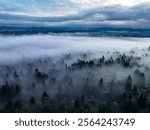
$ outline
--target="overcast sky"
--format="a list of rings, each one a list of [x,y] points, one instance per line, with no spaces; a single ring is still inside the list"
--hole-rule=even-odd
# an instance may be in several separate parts
[[[0,0],[0,25],[23,26],[59,26],[63,25],[72,26],[82,25],[83,26],[98,26],[102,27],[107,26],[111,26],[128,27],[132,27],[145,28],[150,27],[150,0]]]

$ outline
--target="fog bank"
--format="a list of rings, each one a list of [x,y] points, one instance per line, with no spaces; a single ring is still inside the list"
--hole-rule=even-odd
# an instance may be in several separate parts
[[[63,35],[65,36],[47,35],[32,35],[30,36],[0,36],[0,56],[1,62],[13,62],[17,60],[21,60],[23,58],[36,58],[44,56],[60,56],[67,53],[78,53],[82,52],[84,53],[88,52],[100,54],[100,53],[110,51],[108,52],[119,51],[126,52],[134,48],[144,48],[148,46],[150,46],[150,39],[148,38],[118,38],[88,37],[79,37],[71,36]]]

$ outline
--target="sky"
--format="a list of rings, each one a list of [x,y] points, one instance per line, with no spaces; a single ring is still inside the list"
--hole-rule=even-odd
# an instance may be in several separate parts
[[[0,26],[73,26],[83,26],[90,27],[88,26],[101,27],[122,27],[145,28],[149,28],[150,26],[150,0],[0,0]]]

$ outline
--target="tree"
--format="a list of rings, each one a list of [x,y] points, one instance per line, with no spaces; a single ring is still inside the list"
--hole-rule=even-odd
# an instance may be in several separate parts
[[[90,108],[88,104],[84,106],[83,111],[85,113],[89,113],[90,112]]]
[[[82,94],[80,98],[81,105],[84,105],[85,103],[85,96]]]
[[[145,109],[147,104],[147,99],[145,95],[141,94],[138,100],[138,105],[139,109]]]
[[[7,103],[5,107],[5,111],[8,113],[14,113],[15,111],[14,103],[10,100],[8,101],[7,102]]]
[[[18,78],[18,75],[16,71],[14,71],[14,77],[17,78]]]
[[[106,105],[100,105],[98,108],[98,113],[105,113],[109,112],[109,111]]]
[[[125,88],[127,92],[130,92],[132,88],[132,79],[130,75],[127,77],[126,83],[126,87]]]
[[[2,95],[7,96],[5,95],[9,95],[12,91],[11,92],[11,88],[8,83],[7,81],[5,85],[2,85]]]
[[[21,111],[23,107],[22,101],[20,100],[16,100],[15,103],[15,109],[18,109],[16,110]]]
[[[21,91],[21,87],[18,83],[15,88],[16,95],[17,93],[18,95]]]
[[[35,104],[36,102],[35,98],[32,96],[30,99],[30,104],[31,106]]]
[[[126,92],[124,92],[122,97],[123,97],[124,100],[125,98],[126,100],[127,96]]]
[[[35,88],[35,84],[36,83],[32,82],[32,87]]]
[[[81,98],[77,97],[74,103],[75,112],[76,110],[77,112],[80,108],[80,99]]]
[[[52,112],[52,103],[47,93],[44,91],[42,95],[41,101],[42,103],[43,111],[46,112]]]
[[[129,99],[128,98],[125,102],[124,100],[123,108],[123,112],[128,113],[132,113],[130,112],[134,113],[133,112],[135,113],[138,112],[137,106],[135,102],[134,102]]]
[[[101,87],[103,87],[103,78],[101,78],[98,82],[98,86]]]
[[[132,90],[133,95],[136,96],[138,95],[138,91],[136,86],[134,86]]]

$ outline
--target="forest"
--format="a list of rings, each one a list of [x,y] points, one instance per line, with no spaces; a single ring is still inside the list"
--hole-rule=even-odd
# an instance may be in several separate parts
[[[150,46],[146,45],[146,47],[141,46],[123,51],[111,49],[105,51],[101,48],[104,51],[96,52],[87,50],[83,51],[77,52],[75,50],[71,52],[66,52],[66,50],[58,56],[51,53],[47,55],[32,57],[28,57],[22,56],[22,59],[16,58],[17,60],[10,63],[9,54],[7,57],[7,61],[2,60],[0,64],[0,112],[9,113],[36,113],[34,112],[43,113],[47,112],[51,113],[124,113],[133,112],[137,113],[150,112],[150,69],[149,65],[150,57]],[[5,53],[10,50],[6,46],[2,48]],[[77,38],[75,43],[79,42],[82,43],[83,41]],[[62,52],[62,47],[59,48]],[[15,40],[19,43],[21,41]],[[15,47],[15,49],[19,46]],[[21,51],[20,55],[22,55]]]

